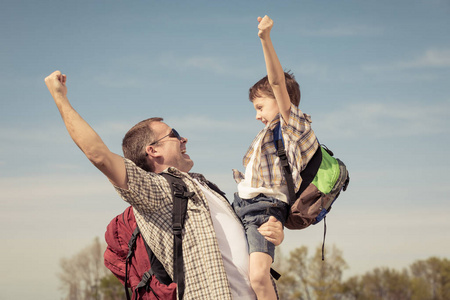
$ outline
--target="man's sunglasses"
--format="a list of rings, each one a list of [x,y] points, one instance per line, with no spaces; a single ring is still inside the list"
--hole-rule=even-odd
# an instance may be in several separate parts
[[[172,128],[170,133],[167,135],[149,144],[150,146],[153,145],[154,145],[163,139],[167,137],[171,137],[176,138],[181,141],[182,139],[182,138],[177,131],[173,128]]]

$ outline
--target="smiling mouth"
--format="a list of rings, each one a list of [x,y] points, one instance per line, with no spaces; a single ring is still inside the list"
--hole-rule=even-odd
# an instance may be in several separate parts
[[[185,148],[184,150],[181,150],[182,155],[183,154],[187,153],[186,152]]]

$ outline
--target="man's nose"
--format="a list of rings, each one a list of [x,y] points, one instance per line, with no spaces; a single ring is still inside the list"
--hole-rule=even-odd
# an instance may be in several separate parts
[[[185,144],[186,143],[188,142],[188,139],[184,137],[181,137],[180,142]]]

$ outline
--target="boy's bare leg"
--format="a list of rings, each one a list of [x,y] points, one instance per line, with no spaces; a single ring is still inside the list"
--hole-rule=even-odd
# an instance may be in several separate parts
[[[276,300],[277,298],[270,276],[270,269],[272,262],[272,257],[266,253],[258,252],[254,252],[250,254],[250,263],[249,274],[251,285],[257,296],[257,300]]]

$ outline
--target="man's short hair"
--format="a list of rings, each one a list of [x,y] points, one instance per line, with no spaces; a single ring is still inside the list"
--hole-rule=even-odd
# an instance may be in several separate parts
[[[249,98],[252,103],[255,98],[260,97],[267,96],[275,99],[273,91],[268,80],[268,76],[265,76],[251,87],[249,90]],[[285,76],[286,87],[290,98],[291,103],[298,107],[300,100],[301,94],[299,85],[294,76],[290,71],[286,71],[288,72],[284,72]]]
[[[129,159],[135,163],[139,167],[145,170],[150,172],[154,171],[154,165],[148,162],[146,152],[146,148],[149,144],[155,140],[156,136],[150,126],[152,122],[162,122],[164,118],[154,117],[142,121],[138,123],[129,130],[125,135],[122,142],[122,148],[124,157]]]

